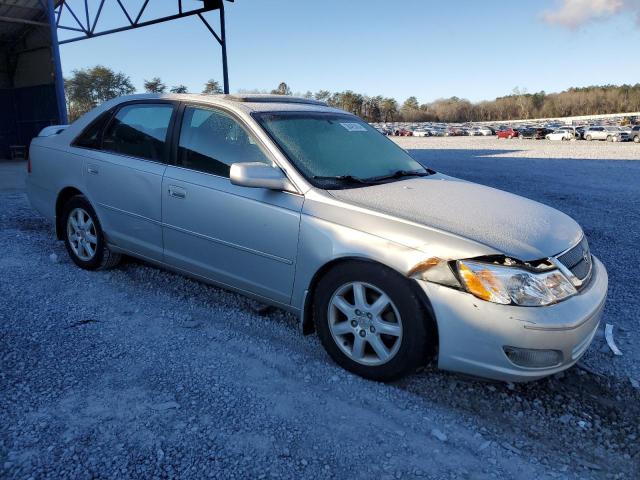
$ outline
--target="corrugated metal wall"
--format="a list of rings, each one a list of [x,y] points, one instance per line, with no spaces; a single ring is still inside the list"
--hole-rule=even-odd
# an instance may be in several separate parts
[[[41,85],[10,89],[0,89],[0,158],[9,158],[9,145],[28,145],[30,141],[42,128],[59,122],[54,84]]]
[[[60,123],[54,80],[54,62],[51,44],[51,32],[42,19],[43,13],[38,11],[42,4],[38,1],[31,0],[20,2],[0,2],[0,14],[19,21],[1,23],[0,28],[0,159],[10,157],[10,145],[28,146],[32,138],[45,126]],[[19,23],[20,18],[30,21],[37,20],[39,24]]]

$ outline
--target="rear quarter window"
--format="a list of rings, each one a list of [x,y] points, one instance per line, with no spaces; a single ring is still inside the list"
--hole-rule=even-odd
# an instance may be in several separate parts
[[[71,145],[82,148],[99,149],[100,147],[102,132],[112,115],[113,110],[104,113],[99,116],[84,129],[80,135],[76,137]]]

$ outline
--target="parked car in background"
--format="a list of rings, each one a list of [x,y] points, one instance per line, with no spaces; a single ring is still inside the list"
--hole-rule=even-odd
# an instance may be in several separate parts
[[[518,130],[511,128],[506,128],[508,129],[504,129],[497,132],[497,137],[500,139],[509,139],[516,138],[520,135],[519,134]]]
[[[518,137],[521,139],[536,139],[537,131],[537,129],[532,127],[525,127],[527,128],[522,128],[518,130]]]
[[[620,137],[619,141],[630,141],[632,140],[631,133],[632,130],[630,126],[617,126],[615,127],[620,133],[621,131],[621,137]]]
[[[604,140],[612,142],[617,141],[625,141],[629,140],[629,135],[624,132],[620,131],[617,127],[609,126],[593,126],[585,129],[584,136],[585,140],[589,141],[596,140]]]
[[[486,127],[479,127],[477,130],[480,135],[485,136],[491,136],[495,134],[495,130],[491,129],[493,128],[488,127],[484,126]]]
[[[416,137],[426,137],[430,136],[429,132],[427,130],[423,129],[415,129],[414,131],[413,129],[412,135]]]
[[[462,136],[466,135],[466,133],[462,128],[458,127],[450,127],[445,131],[445,136]]]
[[[442,128],[438,128],[434,127],[433,128],[429,128],[428,130],[431,136],[442,137],[442,136],[446,136],[446,130]]]
[[[636,143],[640,143],[640,125],[637,125],[632,127],[629,135],[631,140],[632,140]]]
[[[55,225],[56,238],[63,240],[71,260],[79,267],[90,271],[114,267],[123,253],[289,310],[298,316],[303,333],[317,331],[321,343],[335,363],[356,374],[382,382],[400,378],[435,357],[440,368],[506,381],[527,381],[558,373],[576,364],[587,350],[599,327],[608,284],[606,267],[592,254],[581,226],[567,215],[532,200],[429,170],[358,117],[313,100],[277,95],[168,95],[148,94],[118,98],[103,103],[69,126],[44,129],[31,143],[26,185],[31,204]],[[77,277],[79,287],[101,278],[85,274]],[[93,299],[86,295],[80,297],[90,310]]]
[[[556,130],[551,133],[549,133],[544,137],[548,140],[557,141],[568,141],[574,139],[574,133],[572,129],[566,128],[562,128]]]

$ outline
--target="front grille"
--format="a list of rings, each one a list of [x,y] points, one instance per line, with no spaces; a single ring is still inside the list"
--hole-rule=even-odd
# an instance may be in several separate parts
[[[579,280],[585,280],[591,271],[592,261],[588,243],[585,236],[582,241],[574,247],[556,258],[575,275]]]

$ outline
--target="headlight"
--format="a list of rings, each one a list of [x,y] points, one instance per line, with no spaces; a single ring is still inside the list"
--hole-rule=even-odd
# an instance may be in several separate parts
[[[460,279],[467,290],[478,298],[500,304],[513,304],[521,306],[542,306],[551,304],[569,297],[577,293],[576,289],[560,271],[556,270],[538,273],[515,267],[497,265],[468,260],[456,262]]]

